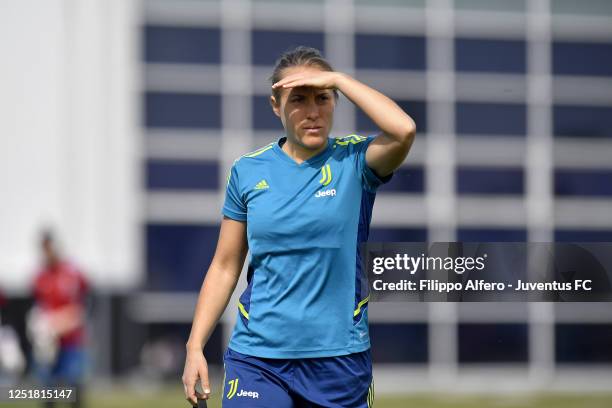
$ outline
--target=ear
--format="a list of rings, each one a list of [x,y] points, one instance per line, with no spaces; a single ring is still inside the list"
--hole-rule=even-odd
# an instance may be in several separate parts
[[[277,117],[281,117],[280,112],[280,101],[276,101],[276,99],[273,95],[271,96],[270,97],[270,104],[273,110],[273,111]]]

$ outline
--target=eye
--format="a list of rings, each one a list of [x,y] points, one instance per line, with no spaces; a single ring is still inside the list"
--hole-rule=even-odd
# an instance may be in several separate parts
[[[328,94],[322,94],[318,95],[319,96],[317,97],[321,100],[325,101],[329,99],[330,99]]]
[[[301,95],[295,95],[290,98],[291,103],[292,102],[299,102],[303,100],[305,98]]]

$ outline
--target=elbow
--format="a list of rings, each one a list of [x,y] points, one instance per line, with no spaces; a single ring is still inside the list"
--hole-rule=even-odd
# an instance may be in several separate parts
[[[408,118],[408,120],[405,126],[402,133],[403,139],[411,143],[414,139],[416,135],[417,127],[416,129],[416,124],[412,118]]]
[[[219,277],[225,282],[229,282],[234,284],[238,281],[241,272],[241,268],[237,266],[224,266],[219,268],[217,272]]]
[[[398,135],[397,139],[405,148],[409,149],[413,142],[416,136],[416,124],[410,117],[406,122],[398,131],[395,135]]]

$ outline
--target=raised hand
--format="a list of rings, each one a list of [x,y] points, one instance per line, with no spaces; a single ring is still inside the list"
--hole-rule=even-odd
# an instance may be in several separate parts
[[[316,69],[313,70],[303,71],[297,74],[289,75],[272,85],[273,89],[279,88],[312,87],[322,89],[338,89],[338,80],[341,74],[337,72],[327,71],[323,71]]]

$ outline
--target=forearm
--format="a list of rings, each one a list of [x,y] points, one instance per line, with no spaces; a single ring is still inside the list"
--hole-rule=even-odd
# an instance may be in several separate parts
[[[337,84],[337,89],[364,112],[378,127],[381,131],[394,140],[403,143],[409,143],[416,130],[416,126],[411,117],[407,114],[392,100],[383,94],[376,90],[345,74],[338,73]]]
[[[208,340],[214,328],[226,307],[235,288],[239,275],[239,271],[235,272],[221,269],[217,267],[211,266],[208,271],[200,291],[194,315],[191,333],[187,345],[188,349],[202,349]]]
[[[51,326],[54,328],[55,332],[58,336],[62,336],[74,330],[82,325],[84,320],[84,310],[82,306],[78,304],[71,304],[53,311],[50,316],[51,322]]]

